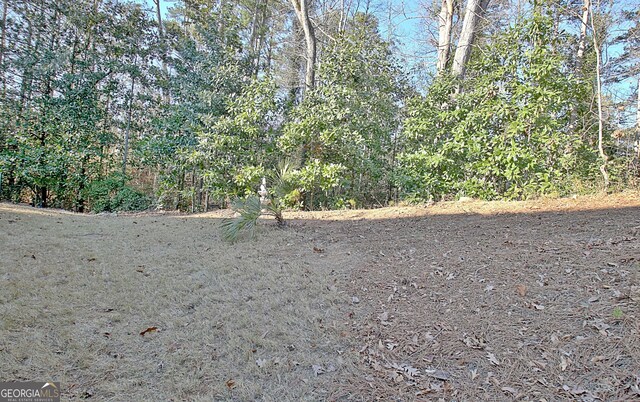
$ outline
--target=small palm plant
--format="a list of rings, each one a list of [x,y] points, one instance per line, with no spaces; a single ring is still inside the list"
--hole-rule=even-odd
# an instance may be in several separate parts
[[[243,199],[238,198],[231,202],[231,208],[239,215],[233,218],[228,218],[223,220],[221,226],[223,238],[228,241],[232,242],[236,241],[241,231],[245,230],[249,232],[253,238],[255,234],[255,229],[259,217],[265,215],[274,217],[278,227],[285,227],[285,222],[282,212],[283,209],[278,197],[272,197],[267,194],[264,182],[260,192],[261,196],[252,195]],[[276,190],[276,194],[280,193]]]

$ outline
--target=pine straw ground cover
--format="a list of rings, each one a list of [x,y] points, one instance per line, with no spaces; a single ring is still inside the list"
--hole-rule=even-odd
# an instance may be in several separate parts
[[[289,228],[279,231],[266,222],[257,238],[232,245],[220,242],[217,226],[222,213],[187,216],[85,216],[0,204],[0,380],[61,380],[65,399],[124,400],[331,400],[348,401],[603,400],[640,400],[640,197],[636,192],[611,196],[509,203],[445,203],[423,208],[390,208],[368,211],[289,213]]]

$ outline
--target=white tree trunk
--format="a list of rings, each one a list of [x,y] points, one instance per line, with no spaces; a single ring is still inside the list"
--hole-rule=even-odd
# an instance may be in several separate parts
[[[309,5],[309,0],[291,0],[297,17],[304,31],[306,46],[306,62],[305,85],[305,91],[313,89],[315,84],[315,73],[316,51],[316,41],[315,32],[310,20],[308,7]]]
[[[161,12],[161,0],[153,0],[156,7],[156,13],[158,28],[158,38],[161,44],[164,46],[164,32],[162,19]],[[169,76],[168,69],[165,59],[164,48],[162,51],[162,56],[161,64],[165,79],[169,80]],[[170,97],[168,89],[166,85],[163,85],[162,90],[162,94],[163,100],[166,104],[170,104]]]
[[[452,76],[463,78],[464,76],[466,65],[470,57],[473,44],[479,21],[483,16],[490,0],[468,0],[465,12],[461,34],[457,45],[452,68]]]
[[[437,54],[438,56],[437,67],[437,71],[439,75],[443,74],[446,68],[446,65],[449,58],[451,43],[451,35],[453,20],[453,2],[456,0],[442,0],[442,4],[438,22],[439,28],[439,33]]]
[[[637,158],[640,159],[640,140],[639,142],[640,136],[640,78],[638,81],[637,108],[636,117],[636,142],[635,147],[636,145]]]
[[[586,37],[587,29],[589,21],[589,12],[591,5],[591,0],[583,0],[582,14],[580,35],[579,44],[576,60],[577,67],[580,67],[584,56],[584,52],[586,45]]]
[[[2,27],[0,36],[0,69],[2,69],[2,78],[1,76],[2,84],[2,93],[4,98],[6,91],[6,82],[5,69],[3,68],[3,64],[5,49],[6,26],[7,18],[8,4],[8,0],[4,0],[3,2],[2,23]]]
[[[605,190],[609,187],[609,177],[607,169],[607,163],[609,159],[604,150],[603,137],[603,110],[602,101],[601,78],[601,60],[600,49],[597,42],[596,34],[592,10],[589,7],[589,11],[591,16],[592,40],[593,39],[594,50],[596,53],[596,68],[597,90],[598,121],[598,151],[602,161],[602,165],[600,166],[600,170],[603,176]]]

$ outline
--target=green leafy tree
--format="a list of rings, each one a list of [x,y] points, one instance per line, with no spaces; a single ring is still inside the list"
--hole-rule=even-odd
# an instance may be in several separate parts
[[[239,95],[229,99],[226,105],[227,114],[212,121],[197,134],[198,142],[197,158],[201,161],[206,187],[219,198],[223,199],[230,196],[245,196],[256,193],[261,179],[275,164],[275,146],[279,131],[279,120],[281,116],[281,106],[276,97],[276,87],[270,79],[254,80],[245,87]]]
[[[390,185],[394,161],[397,128],[401,111],[400,106],[404,93],[403,75],[391,56],[389,44],[382,40],[377,30],[377,21],[370,15],[358,14],[348,29],[325,50],[324,60],[318,71],[316,88],[306,93],[304,101],[292,110],[280,141],[283,150],[299,160],[299,191],[305,193],[308,210],[320,207],[339,207],[347,204],[368,206],[385,204],[390,196]]]
[[[421,199],[438,199],[448,196],[463,195],[488,199],[504,198],[515,199],[550,193],[565,193],[570,190],[574,180],[593,177],[594,153],[570,125],[570,116],[576,93],[582,93],[578,81],[568,74],[566,61],[561,54],[555,51],[557,38],[552,35],[552,20],[537,9],[533,15],[494,37],[491,43],[492,52],[476,56],[470,63],[462,92],[451,96],[455,82],[445,77],[438,79],[425,99],[416,99],[410,104],[405,129],[408,146],[400,157],[402,169],[401,185],[406,196]]]

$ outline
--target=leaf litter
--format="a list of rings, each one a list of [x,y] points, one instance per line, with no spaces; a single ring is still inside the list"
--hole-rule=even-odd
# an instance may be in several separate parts
[[[303,396],[318,400],[507,400],[525,396],[534,400],[639,400],[640,392],[637,369],[640,365],[637,308],[640,301],[639,256],[640,196],[629,194],[607,198],[579,197],[575,200],[542,200],[513,203],[471,202],[461,211],[457,203],[440,203],[427,207],[291,214],[292,224],[287,232],[273,232],[274,241],[246,244],[248,251],[220,250],[210,244],[210,233],[195,232],[189,224],[152,235],[159,258],[143,258],[133,263],[153,267],[153,276],[144,276],[132,269],[130,251],[114,252],[95,250],[96,262],[78,272],[97,284],[91,297],[74,306],[78,311],[100,299],[106,304],[87,310],[73,326],[90,341],[102,340],[95,353],[107,351],[91,372],[69,371],[63,374],[79,385],[74,398],[117,390],[130,392],[133,399],[145,399],[144,389],[104,380],[111,377],[113,356],[126,356],[114,374],[121,375],[128,360],[137,362],[126,375],[145,384],[157,370],[141,375],[137,358],[150,367],[178,368],[177,362],[195,362],[219,381],[186,391],[178,386],[191,377],[176,372],[176,382],[163,385],[188,400],[204,394],[216,399],[248,400],[260,394],[283,400],[299,400]],[[139,350],[108,350],[131,331],[135,338],[146,322],[163,322],[163,333],[152,342],[131,342]],[[51,355],[59,367],[69,367],[69,359],[58,345]],[[156,287],[166,281],[171,283],[169,298],[157,298]],[[96,263],[104,264],[121,255],[110,272],[96,270]],[[121,229],[127,218],[118,217],[116,237],[130,240]],[[249,276],[255,259],[263,277]],[[314,313],[298,322],[293,311]],[[113,283],[120,268],[127,284]],[[103,289],[118,289],[118,297],[108,298]],[[223,265],[213,263],[225,253],[232,255]],[[211,312],[225,326],[211,327]],[[28,250],[16,243],[19,258],[32,252]],[[44,271],[39,259],[24,259]],[[12,347],[21,340],[7,331]],[[94,328],[82,323],[97,315]],[[196,271],[201,264],[217,275]],[[163,254],[170,237],[172,255]],[[274,321],[293,324],[284,331]],[[265,284],[264,275],[281,275]],[[126,311],[145,311],[132,319]],[[259,309],[269,306],[268,321]],[[131,303],[125,307],[123,294],[130,295]],[[316,284],[320,294],[305,291]],[[75,292],[60,278],[62,289]],[[284,295],[280,287],[291,287],[292,292]],[[152,227],[140,217],[138,226]],[[23,264],[20,271],[29,272],[29,265]],[[66,261],[60,253],[53,260]],[[75,341],[60,339],[72,347]]]

